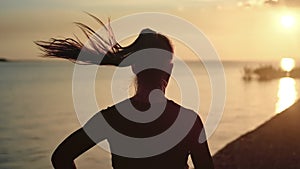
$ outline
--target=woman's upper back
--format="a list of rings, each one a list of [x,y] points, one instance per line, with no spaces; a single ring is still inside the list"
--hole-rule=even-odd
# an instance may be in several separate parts
[[[131,102],[136,109],[141,110],[149,108],[149,104],[141,103],[130,100],[126,100],[116,105],[100,112],[108,124],[114,131],[128,138],[132,138],[132,140],[137,141],[136,144],[128,144],[129,140],[125,141],[112,136],[107,138],[109,143],[112,154],[112,162],[114,169],[127,168],[133,169],[138,168],[163,168],[182,169],[187,167],[187,160],[193,146],[193,142],[197,141],[203,127],[199,116],[194,112],[184,108],[170,100],[167,100],[164,111],[155,119],[153,121],[146,123],[142,123],[129,120],[119,111],[120,106],[118,105]],[[145,112],[131,112],[133,117],[135,113],[143,113]],[[163,103],[154,103],[158,105]]]

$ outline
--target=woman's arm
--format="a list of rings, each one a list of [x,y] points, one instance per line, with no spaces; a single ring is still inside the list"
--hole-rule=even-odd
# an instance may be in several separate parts
[[[199,117],[198,117],[192,130],[190,143],[191,147],[190,148],[191,152],[191,156],[195,169],[214,169],[214,165],[213,162],[209,149],[207,142],[207,141],[200,143],[199,139],[201,131],[202,131],[203,127],[203,125]]]
[[[73,133],[69,136],[57,147],[52,156],[51,160],[54,167],[54,168],[59,169],[74,169],[76,168],[74,162],[75,159],[80,155],[91,148],[96,145],[96,143],[100,142],[106,138],[105,135],[106,122],[101,112],[99,112],[90,119],[84,126]]]
[[[209,150],[208,147],[207,142],[205,142],[200,144],[197,146],[193,148],[196,149],[192,151],[191,156],[195,169],[214,169],[213,161]]]
[[[95,145],[96,143],[92,140],[90,138],[82,128],[80,128],[80,129],[76,131],[69,136],[57,147],[52,156],[51,160],[54,168],[57,169],[76,169],[74,162],[75,159],[80,155]]]

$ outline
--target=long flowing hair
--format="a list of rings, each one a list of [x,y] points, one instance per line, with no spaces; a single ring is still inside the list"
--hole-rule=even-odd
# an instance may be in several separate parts
[[[98,18],[91,14],[87,13],[90,16],[100,24],[105,30],[107,34],[107,39],[104,38],[94,30],[90,27],[85,24],[78,22],[74,22],[81,30],[87,39],[90,45],[85,45],[75,34],[73,38],[52,38],[48,41],[35,41],[34,43],[40,47],[40,49],[43,53],[42,57],[47,57],[60,58],[67,59],[73,62],[87,64],[108,65],[112,65],[119,66],[120,62],[130,53],[126,48],[121,46],[116,40],[110,24],[110,20],[108,18],[108,24],[106,25]],[[82,52],[82,57],[78,57]]]
[[[73,62],[78,63],[88,64],[105,65],[112,65],[122,67],[126,66],[130,66],[130,63],[126,63],[120,64],[126,57],[135,52],[142,49],[151,48],[157,48],[165,50],[173,53],[173,48],[168,38],[161,34],[157,33],[150,29],[145,29],[141,32],[136,40],[131,44],[123,48],[116,40],[112,28],[110,24],[110,20],[108,18],[108,24],[106,25],[98,18],[92,14],[86,13],[101,25],[104,29],[107,34],[107,38],[104,38],[98,33],[90,27],[85,24],[78,22],[74,22],[81,30],[88,40],[89,45],[85,45],[75,34],[73,38],[52,38],[48,41],[35,41],[35,44],[39,46],[43,53],[42,56],[47,57],[60,58],[67,59]]]

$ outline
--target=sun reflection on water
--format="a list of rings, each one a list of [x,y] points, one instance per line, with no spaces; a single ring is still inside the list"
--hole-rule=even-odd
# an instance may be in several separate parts
[[[278,99],[277,103],[276,104],[276,113],[280,113],[281,112],[292,105],[296,100],[298,94],[296,88],[296,82],[293,78],[287,77],[283,77],[285,78],[281,78],[279,82],[279,87],[277,95]]]

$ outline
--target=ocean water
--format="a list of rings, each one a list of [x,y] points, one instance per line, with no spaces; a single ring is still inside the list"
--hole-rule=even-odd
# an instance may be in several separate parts
[[[58,144],[73,131],[80,127],[80,123],[75,112],[72,97],[72,79],[74,67],[73,63],[53,61],[49,62],[41,61],[28,61],[26,62],[14,62],[0,63],[0,165],[0,169],[30,169],[51,168],[50,158],[53,151]],[[242,78],[243,65],[255,66],[259,63],[235,62],[223,62],[226,78],[226,97],[225,108],[220,122],[216,130],[209,139],[209,144],[212,155],[231,141],[251,130],[255,128],[289,106],[299,98],[300,88],[300,80],[288,78],[276,79],[269,81],[260,81],[254,80],[246,82]],[[109,67],[105,67],[98,70],[95,82],[95,93],[99,109],[106,108],[114,103],[112,98],[111,89],[112,80],[116,85],[118,90],[128,91],[128,95],[132,95],[134,86],[133,83],[133,75],[124,76],[124,78],[111,80],[116,68]],[[190,62],[187,64],[191,68],[198,85],[200,100],[200,109],[196,110],[199,114],[205,123],[210,107],[210,103],[212,98],[209,77],[202,64]],[[110,157],[109,153],[96,146],[78,158],[75,162],[79,168],[111,168]],[[182,101],[178,79],[173,78],[167,90],[167,96],[179,103]],[[95,112],[90,112],[86,111],[85,118],[91,117]],[[190,103],[195,102],[195,98],[184,98]],[[125,72],[130,70],[125,69],[120,71]],[[193,108],[188,105],[183,105],[189,108]],[[178,77],[183,76],[179,72]],[[185,79],[185,76],[179,79]]]

